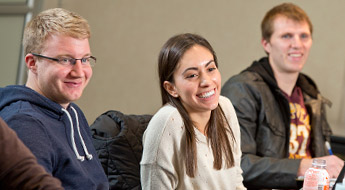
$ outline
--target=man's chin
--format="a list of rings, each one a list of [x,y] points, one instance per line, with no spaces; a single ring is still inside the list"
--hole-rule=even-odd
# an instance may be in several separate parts
[[[66,97],[64,101],[64,102],[68,104],[72,102],[74,102],[80,99],[81,95],[82,94],[78,95],[75,95]]]

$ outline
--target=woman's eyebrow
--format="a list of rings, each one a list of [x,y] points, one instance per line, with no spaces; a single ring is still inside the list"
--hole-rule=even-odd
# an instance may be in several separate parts
[[[205,68],[206,67],[213,62],[214,62],[214,60],[210,60],[209,62],[205,64]]]
[[[196,70],[197,72],[198,68],[196,67],[190,67],[186,69],[185,69],[182,74],[185,74],[187,71],[192,70]],[[205,65],[206,68],[209,64],[210,64],[214,62],[214,60],[212,60],[208,61]]]

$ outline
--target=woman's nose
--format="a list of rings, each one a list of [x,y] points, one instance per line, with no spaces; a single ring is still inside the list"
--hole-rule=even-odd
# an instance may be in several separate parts
[[[200,86],[208,86],[210,84],[210,80],[212,80],[209,78],[211,77],[206,74],[202,74],[201,77],[200,82]]]

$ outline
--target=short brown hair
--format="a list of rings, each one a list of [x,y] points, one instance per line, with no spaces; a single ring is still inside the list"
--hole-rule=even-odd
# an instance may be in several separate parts
[[[262,38],[267,41],[269,41],[271,36],[273,33],[273,27],[274,21],[277,16],[283,16],[287,17],[287,18],[297,22],[302,22],[306,21],[309,26],[309,27],[311,35],[313,31],[313,27],[308,15],[305,13],[306,12],[296,5],[291,3],[284,3],[274,7],[266,13],[265,17],[262,21],[261,26]]]
[[[29,53],[40,53],[44,47],[45,41],[48,37],[54,34],[61,34],[73,37],[74,38],[83,39],[90,38],[90,27],[86,19],[77,14],[67,10],[60,8],[52,8],[54,9],[49,9],[40,13],[32,20],[27,24],[24,31],[23,40],[23,46],[25,55]]]

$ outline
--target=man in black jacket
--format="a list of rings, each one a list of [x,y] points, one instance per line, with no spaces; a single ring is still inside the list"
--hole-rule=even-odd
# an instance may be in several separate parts
[[[296,179],[300,176],[304,176],[305,171],[311,166],[312,158],[319,157],[326,160],[328,171],[332,179],[337,176],[343,165],[343,161],[335,156],[329,156],[325,144],[330,141],[331,130],[326,119],[325,104],[331,103],[322,97],[312,79],[300,72],[306,62],[312,42],[312,25],[306,13],[296,5],[289,3],[284,3],[273,8],[266,14],[261,24],[262,36],[262,45],[268,56],[254,62],[251,66],[227,81],[222,88],[222,94],[231,100],[235,108],[241,128],[241,146],[243,154],[241,164],[243,171],[244,183],[247,188],[299,188]]]

